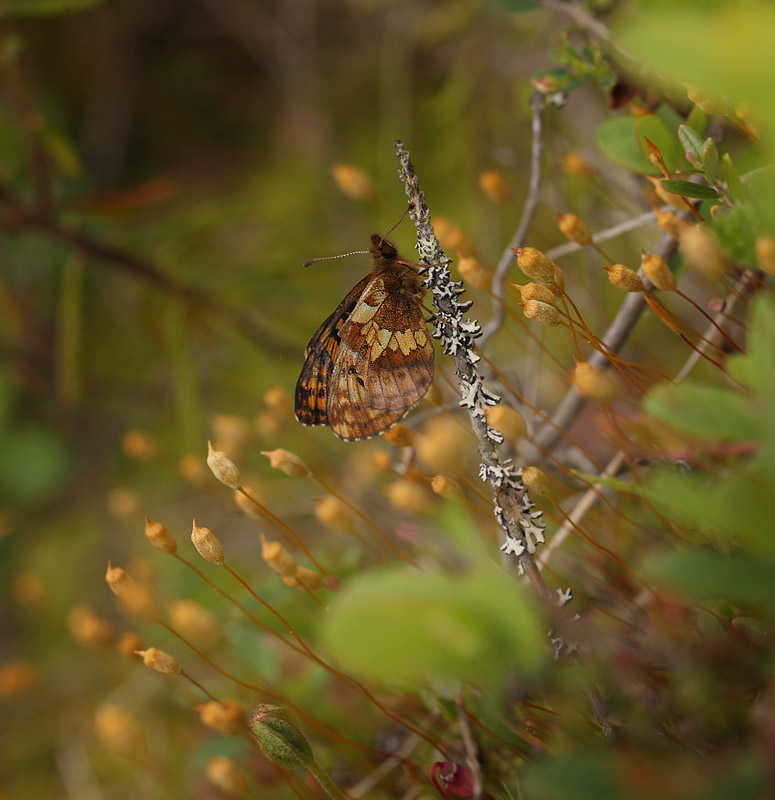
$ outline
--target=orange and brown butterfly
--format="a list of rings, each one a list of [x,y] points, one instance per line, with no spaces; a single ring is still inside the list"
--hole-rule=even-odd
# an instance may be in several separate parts
[[[307,345],[304,364],[295,389],[295,414],[299,422],[308,426],[329,425],[338,437],[350,441],[371,437],[384,431],[406,414],[428,391],[434,376],[434,352],[424,320],[422,301],[424,292],[416,265],[401,258],[395,246],[381,234],[371,234],[371,272],[358,282],[330,316],[321,324]]]

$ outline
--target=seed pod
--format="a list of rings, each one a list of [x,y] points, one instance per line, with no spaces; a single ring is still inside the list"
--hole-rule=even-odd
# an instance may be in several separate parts
[[[608,374],[601,371],[586,362],[577,362],[573,377],[573,381],[577,388],[584,394],[595,399],[606,401],[614,398],[620,393],[618,385]]]
[[[210,758],[206,764],[205,773],[208,780],[225,793],[240,797],[247,797],[249,793],[249,785],[245,777],[231,758],[221,756]]]
[[[527,429],[525,421],[522,415],[514,409],[501,403],[486,408],[485,412],[488,425],[502,433],[506,438],[513,439],[520,438],[525,435]]]
[[[671,236],[678,241],[682,238],[683,234],[691,225],[685,221],[680,219],[674,212],[668,211],[664,211],[654,208],[657,219],[657,223],[661,230]]]
[[[680,247],[690,266],[710,280],[719,280],[725,276],[728,270],[727,260],[714,235],[705,227],[695,226],[687,231],[681,240]]]
[[[295,577],[296,581],[306,590],[311,592],[320,588],[325,584],[318,572],[303,566],[298,566]]]
[[[114,567],[110,561],[106,573],[106,582],[113,593],[117,596],[121,597],[126,591],[127,587],[133,583],[132,579],[125,570],[119,567]]]
[[[178,470],[181,476],[192,485],[200,488],[209,485],[210,481],[209,475],[204,463],[199,454],[190,453],[182,456],[178,463]]]
[[[182,671],[178,662],[170,655],[154,647],[144,650],[136,651],[136,654],[142,657],[144,665],[149,668],[164,674],[180,674]]]
[[[491,289],[492,279],[492,275],[491,271],[484,267],[478,259],[470,257],[467,258],[461,257],[457,264],[458,272],[465,282],[480,291],[486,292]]]
[[[270,451],[261,451],[261,454],[268,458],[272,467],[281,471],[291,477],[309,477],[312,473],[303,461],[295,454],[287,450],[281,448]]]
[[[225,562],[223,548],[220,542],[210,529],[198,525],[194,519],[191,536],[192,542],[199,553],[204,559],[219,566],[223,566]]]
[[[559,224],[560,231],[569,239],[580,245],[585,246],[592,243],[592,237],[590,232],[586,225],[574,214],[558,214]]]
[[[292,408],[291,402],[286,392],[282,388],[276,387],[271,387],[264,392],[263,398],[264,404],[270,410],[286,415],[290,415]]]
[[[209,440],[208,442],[208,449],[207,464],[216,479],[228,487],[236,490],[241,487],[241,479],[239,470],[232,460],[228,458],[225,452],[215,450]]]
[[[145,519],[145,534],[150,543],[158,550],[167,554],[175,554],[177,550],[177,546],[176,541],[161,522],[151,522],[147,516]]]
[[[650,181],[657,196],[662,202],[672,206],[680,210],[687,210],[687,205],[686,200],[680,195],[669,192],[661,186],[661,178],[657,178],[653,176],[645,176]]]
[[[450,252],[458,252],[464,257],[475,257],[477,252],[476,244],[457,226],[448,219],[439,217],[434,217],[433,224],[435,233],[443,250]]]
[[[213,417],[212,426],[214,434],[215,450],[222,450],[230,457],[234,458],[241,452],[252,435],[251,424],[247,419],[241,416],[220,414]]]
[[[203,724],[227,735],[240,735],[244,732],[247,720],[247,713],[243,707],[233,700],[225,700],[221,702],[211,701],[199,705],[195,707]]]
[[[372,200],[376,194],[373,181],[365,171],[353,165],[347,164],[335,164],[331,170],[335,181],[341,192],[351,199],[360,202]]]
[[[318,499],[315,503],[315,515],[319,522],[331,529],[340,533],[351,534],[355,528],[355,524],[353,515],[349,508],[340,500],[330,495]]]
[[[534,282],[523,285],[517,284],[512,284],[520,294],[523,302],[531,300],[536,300],[556,307],[557,302],[557,298],[554,292],[547,287]]]
[[[220,638],[221,626],[216,616],[202,605],[190,599],[180,599],[172,602],[169,606],[169,614],[172,625],[195,643],[207,646],[212,645]]]
[[[641,292],[646,291],[641,279],[637,273],[623,265],[618,264],[608,267],[603,267],[607,272],[610,283],[616,287],[628,292]]]
[[[549,489],[549,481],[547,476],[541,469],[531,466],[522,468],[522,481],[526,488],[532,493],[538,495],[546,495]]]
[[[395,446],[400,447],[405,447],[412,446],[414,439],[414,432],[406,426],[399,423],[398,422],[385,431],[383,435],[386,441]]]
[[[493,202],[500,205],[504,205],[511,202],[511,191],[502,173],[496,170],[486,170],[481,173],[479,177],[479,186],[483,193]]]
[[[581,154],[575,151],[570,151],[563,154],[562,159],[562,169],[568,175],[573,175],[591,179],[597,177],[597,171]]]
[[[657,289],[664,291],[674,291],[677,286],[677,282],[676,278],[663,258],[654,254],[648,255],[642,252],[642,268],[643,272],[646,276]]]
[[[289,552],[285,549],[281,543],[269,541],[262,533],[261,537],[262,549],[262,558],[275,573],[282,576],[294,576],[297,570],[297,566],[295,561]]]
[[[302,732],[289,712],[285,708],[259,703],[254,710],[249,723],[250,732],[266,756],[279,765],[288,769],[308,767],[314,763],[314,756],[309,742]]]
[[[775,236],[768,234],[762,234],[757,239],[755,245],[755,252],[759,268],[770,274],[775,274]]]
[[[523,312],[526,318],[537,321],[544,325],[553,326],[561,324],[562,318],[555,307],[546,303],[536,300],[530,300],[522,304]]]
[[[67,628],[74,639],[85,646],[97,649],[105,647],[111,644],[114,638],[114,632],[112,626],[104,619],[96,615],[90,607],[86,605],[72,606],[67,615]]]
[[[440,474],[435,476],[431,482],[431,487],[434,493],[446,499],[453,500],[457,500],[463,498],[463,492],[459,483],[453,479],[445,475]]]
[[[105,746],[120,756],[136,760],[142,759],[147,751],[147,742],[144,732],[135,718],[124,710],[109,704],[102,704],[95,709],[94,720],[95,733]]]
[[[135,429],[125,432],[122,439],[121,446],[122,450],[128,457],[138,461],[145,462],[153,460],[158,454],[158,445],[155,439],[146,431]]]
[[[432,506],[429,496],[418,484],[407,480],[398,480],[385,487],[385,493],[392,505],[401,510],[414,515],[422,516],[429,512]]]
[[[530,247],[513,248],[517,256],[517,263],[521,271],[528,277],[535,281],[547,284],[555,281],[555,265],[547,256],[537,249]]]
[[[133,660],[138,658],[136,651],[143,649],[143,643],[139,636],[134,631],[125,631],[120,636],[117,643],[116,648],[121,655]]]

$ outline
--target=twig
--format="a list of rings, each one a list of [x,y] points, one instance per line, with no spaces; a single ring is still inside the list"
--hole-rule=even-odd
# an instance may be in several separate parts
[[[481,335],[481,328],[476,320],[462,318],[472,303],[457,300],[463,291],[461,282],[452,282],[446,260],[434,232],[424,194],[420,189],[408,152],[401,141],[395,141],[395,150],[400,166],[399,172],[412,206],[410,214],[417,230],[417,247],[421,262],[428,265],[424,285],[431,289],[439,316],[433,336],[440,339],[445,352],[453,356],[461,394],[460,405],[468,410],[473,432],[477,439],[481,458],[480,477],[489,482],[493,493],[496,518],[506,533],[506,540],[501,549],[516,556],[521,572],[528,575],[533,586],[540,596],[551,599],[552,594],[540,574],[533,556],[537,544],[544,541],[542,511],[535,511],[521,480],[521,473],[515,469],[510,460],[502,460],[499,449],[504,437],[487,424],[484,408],[498,404],[500,398],[488,391],[475,366],[480,357],[474,351],[474,339]]]
[[[474,742],[471,732],[466,710],[461,701],[457,703],[461,734],[463,741],[467,758],[467,764],[473,779],[473,792],[472,797],[476,800],[481,800],[483,790],[481,768],[479,762],[476,743]]]
[[[513,248],[524,247],[528,230],[537,209],[541,179],[541,158],[544,144],[543,127],[543,114],[545,107],[545,94],[534,90],[529,101],[533,112],[532,123],[532,139],[529,186],[524,204],[521,218],[515,233],[499,260],[492,280],[493,308],[493,316],[484,328],[479,344],[480,348],[503,324],[505,313],[503,302],[505,276],[517,258]]]

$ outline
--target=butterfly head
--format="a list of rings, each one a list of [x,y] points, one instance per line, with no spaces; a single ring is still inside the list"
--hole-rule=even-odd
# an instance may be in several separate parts
[[[387,267],[397,259],[398,255],[397,249],[390,241],[380,234],[375,233],[371,235],[372,245],[369,252],[371,256],[375,270],[383,269]]]

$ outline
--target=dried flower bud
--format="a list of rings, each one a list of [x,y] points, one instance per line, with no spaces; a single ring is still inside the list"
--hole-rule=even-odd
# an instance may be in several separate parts
[[[555,280],[555,265],[549,258],[540,251],[531,247],[526,247],[522,248],[512,248],[517,255],[517,263],[521,271],[528,277],[535,281],[546,284],[551,283]]]
[[[221,702],[211,701],[199,705],[195,707],[203,724],[220,732],[229,735],[240,735],[244,732],[247,719],[247,713],[243,707],[233,700],[225,700]]]
[[[668,211],[662,211],[654,207],[658,225],[663,232],[666,233],[678,241],[682,238],[683,234],[691,225],[685,221],[680,219],[674,212]]]
[[[147,586],[133,582],[123,587],[120,597],[120,603],[124,610],[130,614],[154,618],[158,616],[158,609],[153,595],[151,591]]]
[[[465,282],[479,291],[487,292],[491,290],[492,274],[490,270],[484,267],[478,259],[470,257],[460,257],[457,265],[458,273]]]
[[[178,662],[170,655],[154,647],[141,651],[137,651],[136,654],[142,657],[144,665],[149,668],[164,674],[180,674],[182,671]]]
[[[519,438],[524,436],[527,430],[525,420],[519,412],[512,408],[501,403],[484,409],[488,425],[497,430],[507,438],[514,439]]]
[[[204,487],[210,483],[210,478],[204,463],[199,454],[189,453],[181,458],[178,463],[178,470],[181,476],[192,485],[198,487]]]
[[[597,177],[597,170],[582,155],[575,151],[570,151],[562,155],[562,168],[565,173],[569,175],[574,175],[590,179]]]
[[[278,542],[269,542],[263,534],[261,535],[262,551],[262,558],[275,573],[282,576],[295,576],[297,570],[297,566],[295,561],[289,552]]]
[[[106,573],[106,582],[113,593],[117,596],[121,597],[126,591],[127,587],[133,583],[132,579],[125,570],[119,567],[114,567],[110,561]]]
[[[120,636],[117,642],[116,648],[119,653],[125,657],[135,660],[139,658],[135,653],[143,648],[143,644],[141,639],[135,632],[129,631],[125,631]]]
[[[637,273],[623,265],[618,264],[608,267],[603,267],[607,272],[610,283],[614,286],[627,292],[641,292],[646,291],[641,278]]]
[[[0,697],[9,697],[22,694],[28,690],[36,683],[37,677],[35,670],[29,662],[19,659],[3,663],[0,667]]]
[[[249,786],[247,780],[232,759],[224,756],[210,758],[206,765],[205,773],[208,780],[225,793],[240,797],[246,797],[249,793]]]
[[[523,312],[527,319],[538,321],[539,323],[550,326],[555,326],[561,324],[562,318],[557,309],[553,306],[537,300],[530,300],[522,304]]]
[[[574,214],[558,214],[559,224],[560,231],[570,240],[580,245],[585,246],[592,243],[592,237],[590,232],[586,225]]]
[[[261,454],[265,456],[269,459],[272,468],[280,470],[290,477],[309,477],[312,473],[306,465],[296,454],[284,449],[276,449],[271,451],[261,451]]]
[[[115,517],[121,519],[125,519],[134,515],[137,511],[139,506],[137,497],[132,491],[122,488],[114,488],[108,493],[107,502],[107,508],[110,514]]]
[[[297,583],[303,587],[307,591],[314,591],[325,585],[323,580],[319,573],[309,568],[303,566],[299,566],[294,577]]]
[[[141,430],[130,430],[123,435],[121,446],[123,451],[128,457],[136,460],[145,462],[153,460],[158,454],[158,446],[155,440],[148,432]]]
[[[555,264],[553,264],[553,276],[551,281],[547,282],[547,287],[558,297],[562,297],[565,293],[565,281],[564,274],[560,268]]]
[[[314,763],[314,756],[309,742],[298,726],[290,713],[285,708],[259,703],[254,710],[249,723],[250,732],[266,756],[279,765],[289,769],[308,767]]]
[[[557,302],[557,298],[554,292],[547,287],[534,282],[523,285],[515,283],[511,285],[520,293],[522,301],[525,302],[532,300],[536,300],[556,307]]]
[[[549,481],[547,476],[541,469],[531,466],[522,468],[522,481],[529,492],[538,495],[546,495],[549,489]]]
[[[463,428],[451,417],[439,415],[431,418],[424,424],[422,431],[417,434],[415,441],[415,447],[418,457],[428,468],[432,472],[455,472],[462,469],[466,461],[469,444],[468,432]]]
[[[172,625],[181,632],[189,639],[200,645],[207,646],[214,644],[220,638],[221,628],[216,616],[202,605],[192,600],[180,599],[171,603],[169,607],[169,614]]]
[[[643,272],[646,276],[657,289],[664,291],[674,291],[677,286],[677,282],[676,278],[663,258],[655,254],[647,255],[642,252],[642,268]]]
[[[263,398],[264,404],[269,410],[285,415],[290,415],[292,408],[291,402],[287,394],[284,389],[277,387],[271,387],[264,392]]]
[[[261,510],[251,498],[255,498],[261,503],[261,496],[254,488],[254,483],[249,486],[243,484],[242,489],[234,491],[234,499],[237,506],[243,514],[257,520],[262,520],[266,517]]]
[[[481,173],[479,179],[479,186],[483,193],[493,202],[500,205],[508,204],[512,198],[511,191],[502,173],[496,170],[486,170]]]
[[[104,619],[96,615],[88,605],[76,605],[69,610],[67,616],[67,627],[72,637],[81,644],[96,649],[103,648],[111,644],[114,638],[114,632],[112,626]]]
[[[410,514],[421,516],[429,512],[432,507],[429,497],[422,487],[412,481],[404,480],[398,480],[385,487],[385,494],[395,507]]]
[[[384,432],[383,436],[389,443],[397,447],[407,447],[412,446],[414,439],[414,432],[406,426],[399,423],[396,423]]]
[[[141,727],[134,717],[124,710],[109,704],[102,704],[95,709],[94,720],[95,733],[105,746],[118,755],[135,760],[143,758],[147,751],[147,743],[145,735]]]
[[[726,106],[721,98],[693,85],[686,85],[688,99],[707,114],[726,114]]]
[[[223,450],[229,457],[236,457],[241,451],[251,436],[251,426],[249,421],[243,417],[236,415],[227,415],[222,414],[213,416],[212,425],[216,445],[215,450]]]
[[[433,223],[436,236],[443,250],[451,252],[457,251],[464,257],[475,257],[477,252],[476,246],[470,238],[457,226],[449,220],[439,217],[434,217]]]
[[[695,226],[684,234],[680,244],[681,250],[692,268],[711,280],[719,280],[725,276],[728,270],[727,260],[714,235],[705,227]]]
[[[347,164],[334,164],[331,169],[335,182],[342,193],[352,200],[359,202],[371,201],[375,196],[375,190],[373,182],[369,175],[363,170],[353,165]]]
[[[219,566],[223,566],[225,562],[223,548],[220,542],[208,528],[199,526],[194,519],[191,536],[192,542],[199,553],[204,559]]]
[[[315,515],[319,522],[331,529],[341,533],[350,534],[354,531],[355,525],[353,516],[349,508],[340,500],[330,495],[328,495],[315,501]]]
[[[379,472],[388,472],[392,471],[392,459],[390,453],[383,451],[378,451],[373,454],[371,459],[372,467]]]
[[[241,479],[239,471],[237,467],[227,456],[223,451],[215,451],[210,441],[208,441],[208,449],[207,464],[218,481],[235,490],[241,488]]]
[[[597,369],[587,362],[577,362],[573,377],[573,381],[577,388],[584,394],[595,399],[606,401],[615,397],[620,393],[619,388],[615,381],[606,373]]]
[[[150,543],[159,551],[169,554],[175,554],[177,550],[177,545],[175,540],[166,528],[161,522],[151,522],[147,516],[145,519],[145,534]]]
[[[768,234],[762,234],[757,239],[755,243],[755,253],[759,268],[770,274],[775,274],[775,236]]]
[[[456,500],[463,498],[463,492],[459,483],[453,479],[443,474],[439,474],[434,477],[431,482],[432,491],[445,499]]]
[[[282,430],[282,422],[277,413],[269,410],[261,410],[256,415],[254,419],[254,427],[257,433],[264,439],[272,440],[278,438]]]

